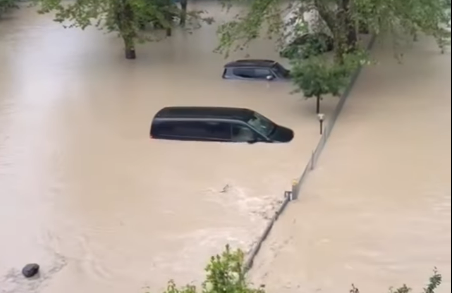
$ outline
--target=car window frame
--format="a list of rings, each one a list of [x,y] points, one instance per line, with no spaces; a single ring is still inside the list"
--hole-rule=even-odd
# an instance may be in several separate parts
[[[252,66],[246,67],[233,67],[231,71],[232,75],[237,79],[250,80],[268,80],[268,76],[270,76],[270,75],[274,78],[280,78],[280,75],[276,73],[274,69],[270,67],[262,67],[256,66],[250,67]],[[240,69],[245,69],[253,71],[253,77],[246,77],[236,74],[235,70],[242,70]],[[265,76],[259,76],[256,74],[256,70],[260,70],[263,69],[268,70],[269,74],[264,77]],[[229,75],[225,78],[230,79]]]
[[[159,138],[163,138],[177,140],[203,141],[231,141],[232,137],[232,127],[229,123],[225,121],[221,121],[213,119],[162,119],[153,126],[157,128],[156,134],[154,131],[153,137]],[[173,123],[176,125],[186,125],[189,123],[199,123],[203,124],[214,123],[223,123],[228,125],[229,129],[228,133],[229,133],[228,137],[224,137],[214,136],[209,133],[209,130],[205,133],[210,135],[189,134],[185,136],[183,132],[179,132],[172,131],[168,133],[161,132],[162,125],[167,124],[171,124]]]
[[[257,69],[258,70],[264,70],[268,71],[268,74],[264,76],[260,77],[260,75],[258,78],[257,73],[255,79],[262,80],[267,80],[268,78],[268,76],[273,76],[271,77],[275,78],[279,76],[277,74],[276,76],[272,68],[266,67],[257,67],[255,68],[254,69],[256,74]]]
[[[255,68],[254,67],[250,67],[246,66],[248,67],[233,67],[232,70],[232,74],[237,78],[246,80],[250,80],[257,79],[255,76],[251,77],[245,77],[237,74],[236,71],[237,70],[249,70],[253,72],[253,76]]]

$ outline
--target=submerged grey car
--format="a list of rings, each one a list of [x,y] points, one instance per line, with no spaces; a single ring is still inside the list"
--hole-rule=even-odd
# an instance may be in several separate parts
[[[290,80],[290,71],[285,68],[277,62],[272,60],[254,59],[245,59],[228,63],[224,66],[223,79],[244,80],[265,80],[269,81],[278,80]]]

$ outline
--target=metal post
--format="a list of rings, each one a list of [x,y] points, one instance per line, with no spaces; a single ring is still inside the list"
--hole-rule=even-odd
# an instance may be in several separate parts
[[[315,166],[315,161],[314,163],[315,159],[315,151],[312,152],[311,163],[311,170],[314,170]]]
[[[298,194],[298,189],[299,181],[295,179],[292,182],[292,195],[291,200],[293,200],[297,198]]]
[[[318,116],[318,118],[320,126],[320,135],[323,135],[324,130],[323,127],[324,122],[325,118],[325,114],[319,113]]]

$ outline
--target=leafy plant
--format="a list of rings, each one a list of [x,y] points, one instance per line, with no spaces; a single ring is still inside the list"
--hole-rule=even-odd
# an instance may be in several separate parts
[[[35,0],[40,8],[40,13],[45,13],[56,12],[56,16],[55,21],[62,23],[67,28],[77,27],[85,30],[88,26],[94,26],[107,31],[116,33],[124,40],[126,59],[135,59],[135,47],[136,43],[159,40],[164,38],[157,33],[156,28],[162,28],[167,31],[166,36],[171,35],[171,29],[175,24],[175,16],[183,15],[191,25],[192,24],[191,28],[198,28],[202,21],[210,23],[214,20],[211,18],[202,18],[204,11],[183,11],[170,0],[76,0],[75,2],[65,3],[61,0]],[[153,27],[150,31],[145,29],[148,24]]]
[[[320,114],[320,102],[324,96],[330,94],[338,97],[350,81],[351,76],[359,66],[365,65],[371,63],[365,51],[361,51],[360,53],[356,52],[352,53],[344,54],[342,63],[338,63],[319,56],[312,56],[307,59],[298,59],[292,60],[292,66],[291,77],[297,89],[293,93],[303,92],[306,99],[312,98],[316,98],[316,113]]]
[[[316,30],[333,36],[335,41],[336,58],[341,61],[343,54],[354,50],[357,46],[357,31],[364,30],[374,34],[388,34],[393,36],[395,44],[399,44],[406,34],[413,36],[419,33],[423,33],[436,38],[441,49],[447,46],[450,35],[450,0],[413,0],[409,1],[399,0],[292,0],[288,2],[281,0],[252,0],[248,12],[237,15],[235,19],[221,26],[218,31],[220,38],[219,50],[226,53],[230,50],[240,48],[245,44],[261,35],[263,28],[267,28],[266,33],[268,37],[280,37],[287,29],[296,31],[291,33],[296,34],[299,29],[302,35],[306,33],[306,27],[310,30]],[[227,7],[248,3],[248,0],[223,0]],[[283,21],[281,16],[288,11],[294,14],[293,20]],[[305,25],[293,25],[297,22]]]
[[[433,271],[433,273],[432,277],[430,277],[428,286],[427,287],[423,289],[423,293],[435,293],[436,291],[442,283],[442,276],[438,271],[436,267]],[[405,284],[403,286],[395,290],[392,288],[390,289],[390,293],[408,293],[412,292],[412,289],[410,288]],[[360,293],[359,289],[357,289],[353,284],[350,293]]]
[[[262,285],[260,288],[254,288],[246,281],[244,267],[244,253],[240,250],[232,251],[228,245],[225,250],[221,255],[217,255],[211,258],[210,262],[206,268],[206,279],[202,286],[201,291],[198,291],[196,287],[188,285],[183,287],[178,288],[174,281],[170,281],[164,293],[265,293],[265,286]],[[424,289],[424,293],[435,293],[435,290],[442,284],[442,277],[435,267],[434,274],[430,279],[428,287]],[[395,291],[391,289],[389,293],[408,293],[412,291],[405,285]],[[353,284],[350,293],[360,293],[360,290]]]
[[[17,1],[15,0],[0,0],[0,16],[10,10],[16,8],[18,8]]]
[[[246,13],[242,13],[236,16],[234,20],[224,24],[218,29],[219,43],[217,50],[227,56],[231,50],[243,49],[248,43],[257,38],[263,33],[269,38],[276,39],[281,45],[286,39],[286,34],[302,36],[310,32],[320,33],[331,35],[334,40],[334,57],[333,61],[320,59],[318,54],[298,55],[299,47],[289,48],[285,55],[292,60],[294,81],[298,91],[302,91],[306,98],[317,97],[317,112],[319,112],[321,98],[325,95],[337,95],[349,79],[352,73],[349,60],[361,60],[362,52],[358,40],[358,32],[362,31],[376,35],[386,35],[392,36],[395,50],[395,55],[398,59],[403,55],[401,41],[412,42],[419,33],[423,33],[436,39],[441,52],[445,52],[450,40],[450,0],[298,0],[290,0],[288,4],[285,0],[252,0]],[[233,5],[248,3],[250,0],[223,0],[228,8]],[[292,13],[294,17],[284,20],[280,17],[288,12]],[[311,60],[299,60],[307,57]]]
[[[424,293],[435,293],[435,290],[439,288],[442,283],[442,279],[443,280],[441,273],[440,275],[437,268],[435,268],[433,272],[434,273],[432,277],[429,279],[429,283],[427,287],[428,288],[424,288]]]
[[[206,279],[202,286],[202,290],[198,292],[196,286],[185,286],[178,290],[174,281],[170,281],[166,290],[164,293],[195,293],[199,292],[206,293],[265,293],[262,287],[257,289],[251,287],[247,282],[245,276],[245,272],[243,267],[244,261],[244,253],[239,250],[232,251],[228,245],[225,250],[221,255],[217,255],[211,258],[210,262],[206,268]]]

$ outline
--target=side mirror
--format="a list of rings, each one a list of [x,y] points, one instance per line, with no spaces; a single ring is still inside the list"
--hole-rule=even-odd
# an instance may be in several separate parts
[[[269,75],[265,78],[269,81],[270,81],[274,79],[274,76],[273,75]]]

